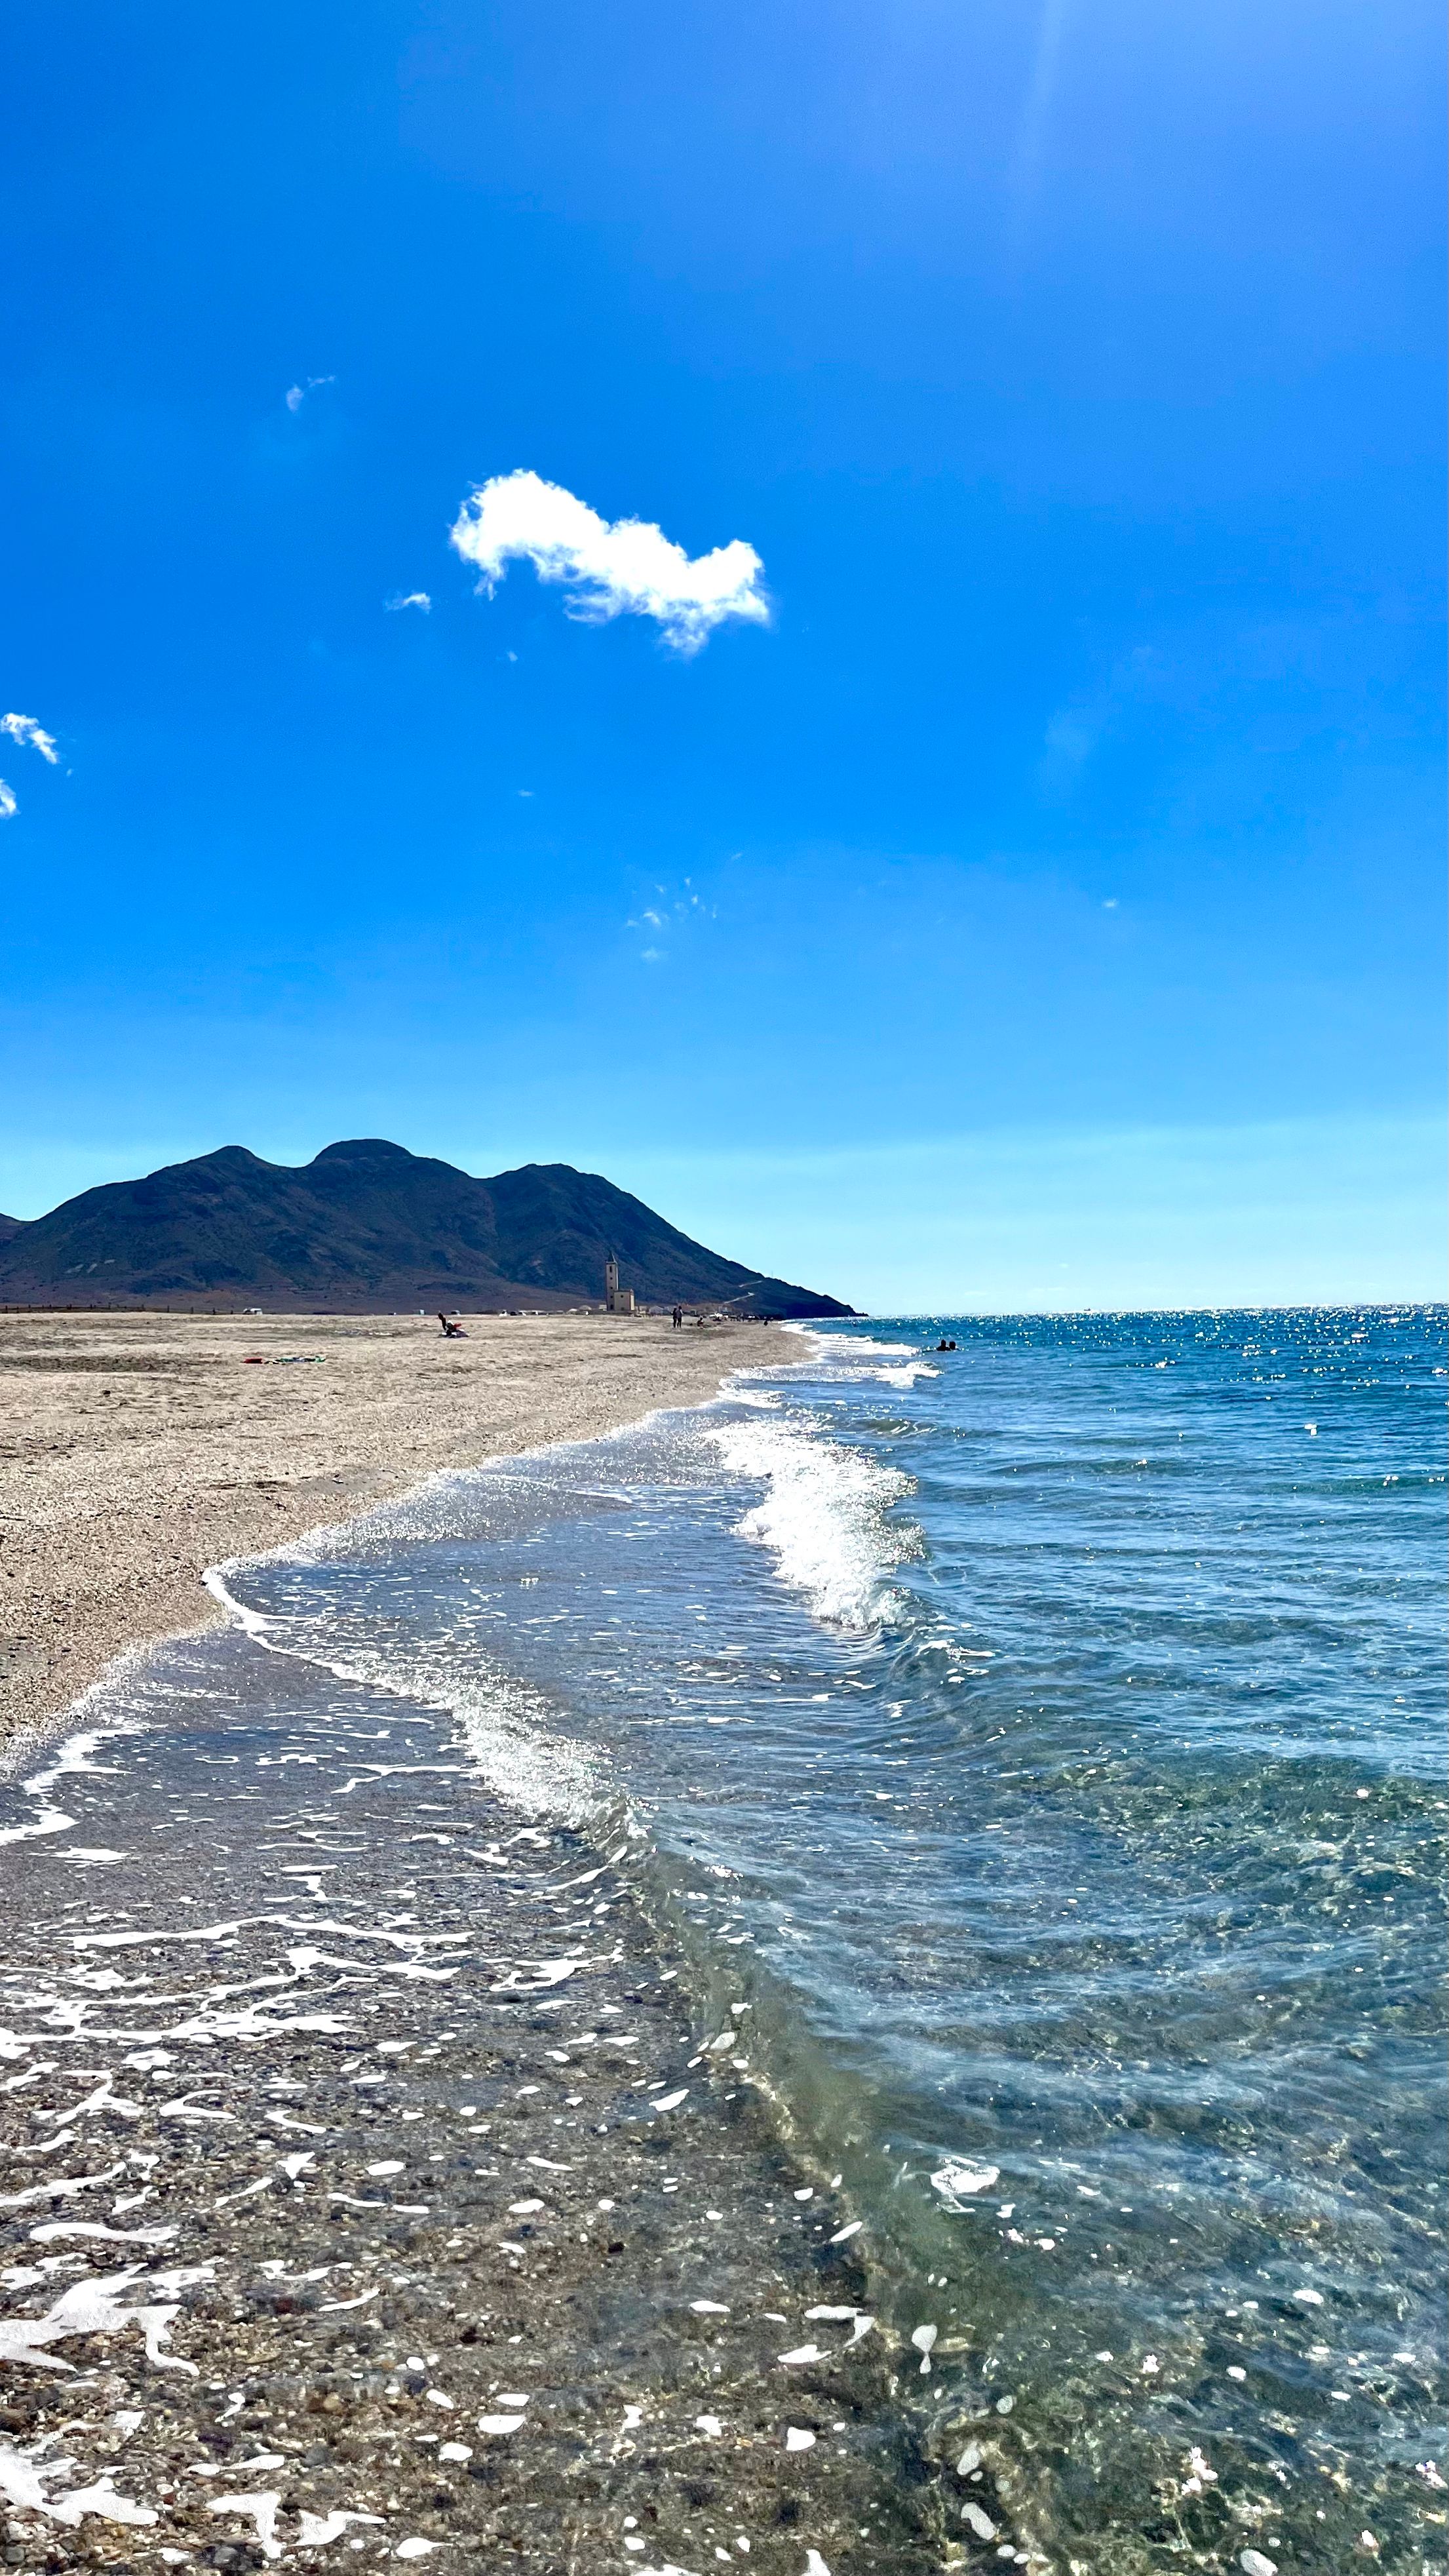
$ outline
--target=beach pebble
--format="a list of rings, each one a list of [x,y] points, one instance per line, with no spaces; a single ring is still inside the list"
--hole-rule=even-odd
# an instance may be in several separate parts
[[[1277,2563],[1256,2548],[1247,2547],[1240,2554],[1239,2564],[1245,2576],[1277,2576]]]
[[[536,2198],[526,2198],[508,2205],[508,2215],[527,2215],[536,2213],[544,2209],[546,2203]]]
[[[812,2547],[807,2549],[807,2560],[803,2576],[831,2576],[830,2570],[818,2551]]]
[[[526,2420],[523,2414],[500,2414],[483,2414],[478,2419],[478,2429],[490,2435],[499,2436],[509,2435],[519,2429]]]
[[[414,2559],[430,2553],[443,2545],[421,2536],[413,2536],[400,2543],[393,2554],[400,2559]]]
[[[956,2473],[963,2477],[968,2476],[981,2466],[982,2456],[979,2444],[972,2442],[967,2444],[956,2464]]]
[[[464,2463],[474,2455],[471,2446],[454,2442],[445,2442],[439,2448],[438,2456],[440,2460],[457,2463]]]
[[[385,2160],[368,2164],[365,2170],[370,2176],[383,2177],[401,2173],[405,2168],[401,2160]]]
[[[791,2453],[802,2452],[815,2446],[816,2436],[813,2431],[791,2425],[786,2428],[785,2441],[786,2450]]]
[[[713,2414],[701,2414],[694,2419],[694,2428],[712,2439],[720,2437],[723,2429],[721,2419]]]
[[[813,2343],[808,2343],[779,2356],[778,2361],[784,2366],[797,2366],[810,2364],[819,2361],[825,2357],[820,2347]]]
[[[726,2305],[707,2299],[700,2299],[690,2303],[692,2312],[698,2314],[728,2315],[730,2311]]]
[[[984,2540],[996,2538],[997,2528],[983,2508],[974,2501],[969,2500],[962,2505],[963,2518],[976,2536]]]

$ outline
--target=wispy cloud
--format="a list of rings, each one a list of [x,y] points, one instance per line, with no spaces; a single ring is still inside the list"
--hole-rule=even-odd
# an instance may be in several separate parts
[[[34,748],[50,765],[55,765],[58,759],[57,748],[53,737],[33,718],[19,713],[7,713],[0,717],[0,732],[16,743]]]
[[[32,717],[16,712],[9,712],[0,717],[0,734],[22,747],[33,748],[49,765],[57,765],[58,753],[54,738]],[[0,780],[0,822],[12,819],[18,809],[18,800],[6,781]]]
[[[1105,737],[1109,736],[1132,708],[1162,697],[1168,680],[1161,658],[1152,646],[1137,646],[1121,656],[1095,688],[1057,709],[1046,724],[1039,784],[1048,795],[1068,792]]]
[[[388,599],[384,604],[386,610],[392,613],[416,607],[425,614],[430,613],[432,602],[429,594],[420,589],[406,594],[401,594]]]
[[[673,897],[663,884],[654,889],[661,902],[642,906],[637,914],[629,918],[625,925],[628,930],[644,932],[651,942],[638,952],[643,961],[651,964],[663,962],[671,952],[652,942],[660,936],[678,935],[686,926],[717,919],[717,909],[693,890],[690,879],[684,878],[682,893]]]
[[[625,612],[654,618],[673,647],[688,655],[699,650],[715,627],[732,618],[767,625],[770,611],[761,584],[764,565],[752,546],[737,539],[693,560],[656,525],[628,518],[609,523],[573,494],[525,469],[490,479],[467,499],[449,535],[455,550],[479,568],[479,588],[491,595],[511,559],[529,559],[541,580],[566,586],[572,593],[567,613],[583,622],[604,623]]]
[[[336,382],[335,375],[308,377],[305,382],[292,385],[287,391],[284,397],[286,408],[294,414],[299,411],[310,394],[320,388]]]
[[[1024,245],[1033,207],[1040,191],[1070,0],[1043,0],[1029,82],[1017,133],[1009,180],[1011,207],[1010,226],[1014,249],[1019,255]]]

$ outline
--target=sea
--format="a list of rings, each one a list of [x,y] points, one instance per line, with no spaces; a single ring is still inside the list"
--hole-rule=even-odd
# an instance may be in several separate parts
[[[349,1690],[442,1712],[474,1767],[520,1812],[628,1857],[639,1900],[685,1958],[700,2035],[745,2056],[797,2155],[845,2197],[923,2447],[991,2480],[1034,2557],[1084,2576],[1147,2568],[1443,2569],[1448,2491],[1444,2431],[1445,1314],[1413,1307],[906,1319],[772,1330],[715,1402],[593,1440],[431,1477],[401,1502],[210,1578],[235,1625],[204,1642],[211,1688],[256,1702],[299,1659]]]

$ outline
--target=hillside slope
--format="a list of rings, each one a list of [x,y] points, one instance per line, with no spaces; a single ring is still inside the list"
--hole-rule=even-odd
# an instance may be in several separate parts
[[[836,1300],[748,1269],[699,1245],[607,1179],[560,1164],[527,1166],[483,1180],[380,1139],[328,1145],[305,1167],[278,1167],[235,1145],[137,1179],[86,1191],[0,1241],[0,1303],[307,1307],[333,1311],[443,1305],[558,1307],[600,1301],[607,1255],[618,1257],[623,1284],[648,1303],[727,1304],[751,1313],[783,1317],[850,1313]]]

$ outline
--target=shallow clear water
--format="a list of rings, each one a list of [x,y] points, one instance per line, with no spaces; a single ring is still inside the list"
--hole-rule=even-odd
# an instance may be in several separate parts
[[[627,1808],[650,1901],[688,1919],[706,2031],[744,2000],[745,2051],[827,2173],[844,2173],[898,2323],[926,2344],[907,2387],[955,2458],[974,2442],[1029,2540],[1061,2567],[1239,2566],[1254,2549],[1286,2569],[1441,2564],[1442,2372],[1443,1313],[1411,1311],[956,1321],[769,1337],[767,1367],[705,1412],[666,1416],[623,1436],[444,1479],[299,1556],[227,1570],[228,1593],[266,1644],[457,1712],[483,1770],[526,1807],[588,1825]]]

